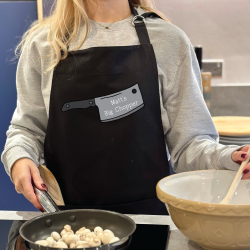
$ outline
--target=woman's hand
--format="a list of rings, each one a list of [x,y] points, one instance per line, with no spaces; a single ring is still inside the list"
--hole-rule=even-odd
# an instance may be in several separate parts
[[[247,146],[246,146],[240,149],[240,151],[235,151],[232,155],[232,160],[240,164],[248,158],[248,154],[247,153],[249,149],[250,145],[249,145]],[[250,179],[250,163],[248,163],[245,167],[243,171],[243,175],[242,180]]]
[[[15,162],[12,168],[11,174],[15,187],[15,191],[16,189],[17,193],[21,193],[38,209],[42,212],[44,212],[44,210],[40,203],[38,201],[34,192],[34,190],[31,181],[32,180],[37,188],[41,190],[46,190],[47,192],[47,188],[45,184],[44,184],[39,171],[37,167],[33,161],[28,158],[21,158]]]

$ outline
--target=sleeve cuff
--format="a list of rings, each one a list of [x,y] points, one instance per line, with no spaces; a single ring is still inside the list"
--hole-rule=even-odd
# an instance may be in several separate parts
[[[20,145],[16,145],[14,146],[9,148],[4,152],[3,153],[1,159],[4,165],[6,173],[10,176],[11,181],[13,182],[11,175],[11,173],[10,175],[13,166],[16,161],[22,158],[28,158],[32,160],[36,165],[37,166],[39,166],[38,156],[26,148]]]
[[[238,171],[240,164],[237,163],[232,160],[232,156],[233,152],[237,151],[247,145],[244,145],[240,146],[234,145],[230,145],[226,150],[222,151],[220,159],[220,164],[222,168],[230,170]]]

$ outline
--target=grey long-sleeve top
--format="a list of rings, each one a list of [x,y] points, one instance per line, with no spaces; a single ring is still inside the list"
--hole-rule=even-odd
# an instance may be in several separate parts
[[[146,24],[150,39],[154,49],[157,61],[159,80],[159,93],[161,101],[161,114],[167,148],[171,156],[171,161],[174,171],[180,172],[204,169],[226,169],[237,170],[240,166],[231,160],[231,154],[241,147],[234,145],[228,147],[218,143],[219,137],[203,98],[200,71],[194,51],[189,39],[183,31],[174,25],[158,18],[146,18]],[[44,142],[49,115],[49,105],[53,71],[46,74],[42,72],[48,67],[49,57],[42,57],[53,52],[47,41],[48,27],[35,31],[21,55],[18,63],[16,75],[17,99],[17,105],[7,131],[7,138],[4,150],[0,156],[6,171],[9,176],[13,165],[18,159],[25,157],[30,158],[38,166],[43,158]],[[107,30],[90,19],[91,30],[86,40],[79,49],[100,46],[119,46],[140,45],[134,26],[131,24],[133,15],[124,20],[114,23]],[[69,50],[74,49],[80,42],[84,35],[85,24],[81,25],[76,40],[70,45]],[[139,14],[145,13],[142,9],[138,8]]]

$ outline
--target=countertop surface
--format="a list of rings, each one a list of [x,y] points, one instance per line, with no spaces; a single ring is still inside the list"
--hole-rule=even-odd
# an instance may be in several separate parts
[[[171,216],[167,216],[145,215],[134,215],[128,214],[128,216],[134,220],[136,224],[150,224],[169,225],[170,227],[170,235],[167,246],[167,250],[201,250],[203,249],[193,242],[189,240],[184,236],[182,234],[176,227],[170,217]],[[28,220],[43,214],[40,212],[35,212],[15,211],[0,211],[0,220]]]

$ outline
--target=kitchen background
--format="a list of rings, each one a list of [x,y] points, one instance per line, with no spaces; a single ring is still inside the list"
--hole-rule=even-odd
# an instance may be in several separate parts
[[[185,31],[194,46],[199,45],[203,46],[203,59],[220,59],[224,60],[222,77],[216,78],[212,78],[211,103],[211,116],[226,115],[231,115],[250,116],[250,104],[249,100],[250,92],[250,54],[249,50],[250,38],[249,32],[250,14],[250,0],[159,0],[155,0],[156,6],[161,11],[169,18],[171,22]],[[11,61],[14,55],[14,48],[32,21],[37,19],[37,1],[29,0],[31,1],[0,1],[0,25],[1,30],[0,51],[0,66],[1,70],[0,79],[0,115],[1,119],[0,126],[0,147],[2,153],[6,139],[6,131],[8,127],[16,105],[16,92],[15,77],[17,64],[17,60]],[[10,210],[37,211],[22,195],[17,194],[11,181],[5,172],[2,162],[0,162],[0,183],[2,184],[0,190],[0,210]],[[48,15],[53,0],[44,0],[43,5],[44,16]]]
[[[250,37],[249,33],[250,15],[250,0],[170,0],[156,0],[155,3],[157,8],[163,12],[169,19],[173,23],[185,31],[194,46],[201,45],[203,48],[203,59],[224,59],[222,77],[212,78],[211,101],[211,111],[212,116],[224,116],[229,115],[250,116],[250,104],[249,100],[250,92]]]

